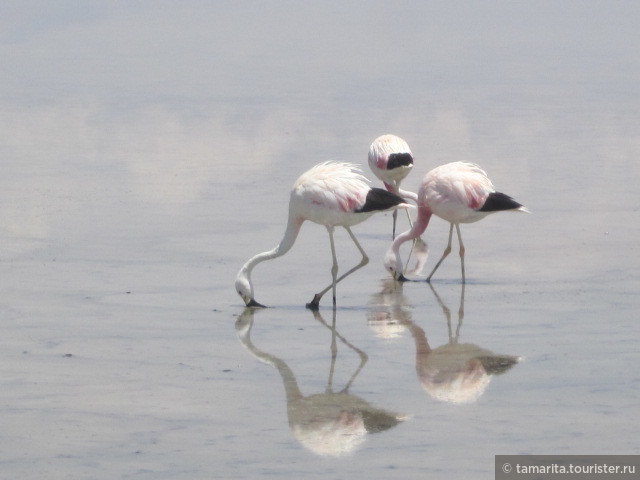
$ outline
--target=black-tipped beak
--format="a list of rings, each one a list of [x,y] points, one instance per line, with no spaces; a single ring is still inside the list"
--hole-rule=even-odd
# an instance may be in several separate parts
[[[404,283],[404,282],[411,281],[402,274],[400,274],[396,279],[396,281]]]
[[[248,302],[246,304],[247,307],[266,308],[266,306],[256,301],[253,298]]]

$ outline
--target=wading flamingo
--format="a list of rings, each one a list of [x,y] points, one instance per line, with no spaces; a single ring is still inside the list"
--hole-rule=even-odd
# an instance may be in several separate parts
[[[370,168],[377,178],[381,180],[384,184],[386,189],[390,192],[417,203],[417,195],[411,191],[400,190],[400,183],[410,172],[413,166],[413,157],[410,149],[406,141],[399,137],[391,134],[385,134],[375,139],[370,146],[368,157],[368,161]],[[392,238],[395,238],[397,215],[397,209],[393,213],[393,221]]]
[[[465,283],[464,248],[460,231],[460,223],[472,223],[480,220],[489,214],[499,211],[508,210],[528,212],[526,208],[504,193],[496,192],[492,183],[483,170],[476,164],[464,162],[454,162],[437,167],[426,174],[418,194],[418,216],[411,229],[397,236],[385,256],[385,268],[398,280],[403,281],[407,280],[402,273],[403,267],[399,251],[402,244],[419,236],[425,231],[433,214],[449,222],[450,226],[448,244],[442,256],[426,279],[427,283],[451,250],[453,228],[456,228],[460,248],[459,252],[461,261],[462,282]]]
[[[293,245],[303,223],[307,220],[326,226],[329,235],[333,264],[331,271],[332,275],[332,283],[313,297],[306,307],[317,311],[321,297],[331,288],[333,292],[333,303],[336,304],[336,284],[355,271],[368,263],[369,259],[349,227],[364,221],[376,212],[401,207],[409,207],[402,198],[379,188],[371,188],[357,166],[352,164],[335,162],[324,162],[312,168],[299,177],[292,189],[290,197],[288,223],[283,237],[278,246],[269,251],[258,254],[249,259],[240,269],[235,282],[235,289],[248,307],[264,307],[254,299],[254,291],[251,279],[251,273],[254,267],[261,262],[279,257],[287,253]],[[348,233],[363,257],[360,263],[337,278],[338,267],[334,241],[334,228],[341,225]]]

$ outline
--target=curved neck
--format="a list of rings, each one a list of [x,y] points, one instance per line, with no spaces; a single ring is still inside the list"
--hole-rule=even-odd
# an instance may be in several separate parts
[[[260,253],[249,259],[242,267],[241,272],[244,272],[249,282],[251,272],[256,265],[264,261],[279,257],[287,253],[292,247],[295,242],[301,226],[304,220],[290,212],[286,229],[283,237],[279,244],[272,250]]]
[[[391,183],[387,182],[383,182],[383,183],[388,191],[397,195],[405,199],[412,201],[417,204],[418,202],[418,195],[415,193],[410,191],[404,190],[399,187],[400,181],[394,181]]]
[[[398,188],[398,190],[397,194],[400,196],[417,204],[418,202],[418,196],[416,193]]]
[[[253,356],[263,362],[275,367],[278,371],[282,379],[288,405],[304,397],[298,386],[296,378],[293,372],[285,362],[276,356],[269,354],[257,348],[250,339],[249,332],[245,335],[240,337],[241,342]]]
[[[432,213],[430,209],[423,205],[418,205],[418,215],[411,229],[402,233],[396,237],[392,244],[392,248],[394,252],[398,253],[401,245],[407,241],[412,240],[420,236],[426,229],[429,223]]]

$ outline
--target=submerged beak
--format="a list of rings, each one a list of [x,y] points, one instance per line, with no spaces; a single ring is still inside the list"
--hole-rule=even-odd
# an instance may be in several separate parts
[[[248,301],[245,300],[245,302],[247,307],[266,308],[266,306],[256,301],[252,298]]]
[[[402,273],[401,273],[397,276],[396,281],[400,282],[404,282],[411,281],[405,277]]]

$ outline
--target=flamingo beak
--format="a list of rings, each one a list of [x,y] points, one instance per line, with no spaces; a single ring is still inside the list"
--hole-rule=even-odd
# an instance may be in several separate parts
[[[397,276],[396,281],[404,283],[403,282],[411,281],[401,273]]]
[[[247,307],[266,308],[266,306],[256,301],[254,301],[256,300],[252,298],[248,301],[245,301]]]

